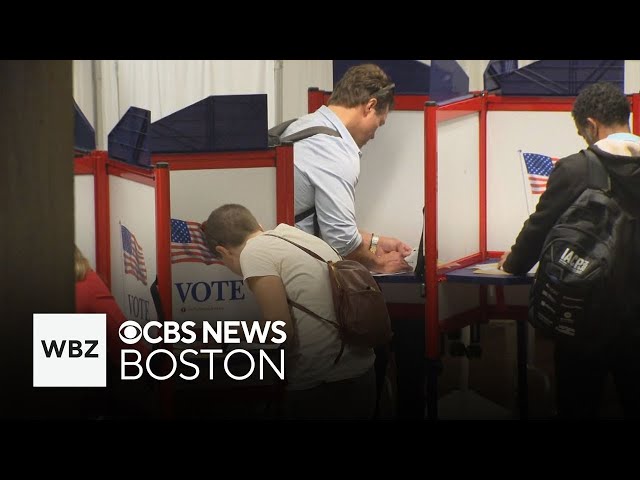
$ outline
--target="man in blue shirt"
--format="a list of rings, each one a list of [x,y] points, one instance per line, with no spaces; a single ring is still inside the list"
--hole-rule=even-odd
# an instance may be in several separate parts
[[[351,67],[337,83],[327,105],[293,122],[283,134],[283,138],[311,126],[324,126],[336,131],[339,136],[318,134],[294,143],[294,171],[296,227],[322,238],[333,247],[345,258],[358,261],[374,272],[391,273],[412,270],[404,259],[413,249],[405,243],[395,238],[377,235],[358,228],[355,213],[355,189],[360,171],[361,148],[374,137],[376,130],[385,123],[388,112],[393,107],[394,85],[382,69],[374,64],[365,64]]]
[[[310,127],[326,127],[335,131],[335,135],[319,133],[294,143],[294,171],[296,227],[320,237],[337,250],[342,257],[360,262],[372,272],[385,273],[394,273],[413,270],[404,259],[413,251],[410,246],[396,238],[378,235],[358,228],[355,212],[355,191],[360,171],[361,149],[369,140],[373,139],[378,128],[384,124],[394,101],[394,83],[378,65],[364,64],[350,67],[335,86],[327,105],[295,121],[282,133],[283,138]],[[376,355],[377,411],[379,407],[388,361],[388,352],[385,345],[375,349]],[[416,378],[405,387],[397,389],[411,392],[408,397],[415,396],[414,392],[422,392],[423,373],[417,368]],[[417,398],[415,416],[422,416],[424,410],[422,398]],[[414,366],[407,363],[408,370],[413,371]]]

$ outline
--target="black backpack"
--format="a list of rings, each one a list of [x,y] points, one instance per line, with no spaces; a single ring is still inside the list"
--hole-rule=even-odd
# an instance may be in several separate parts
[[[285,143],[293,143],[306,138],[319,134],[324,134],[338,137],[342,136],[336,130],[323,126],[314,126],[306,128],[285,137],[281,137],[284,132],[297,118],[293,118],[277,125],[268,130],[268,146],[273,147],[281,145]],[[316,212],[315,206],[314,206],[295,216],[295,222],[298,223]],[[314,221],[314,235],[319,237],[320,235],[317,217]]]
[[[622,208],[612,191],[608,173],[594,152],[586,148],[582,153],[587,157],[589,174],[587,188],[559,218],[546,237],[535,277],[535,282],[530,292],[529,322],[547,336],[564,339],[587,349],[595,349],[607,344],[619,334],[624,319],[633,314],[629,307],[632,294],[629,287],[632,276],[636,219]]]

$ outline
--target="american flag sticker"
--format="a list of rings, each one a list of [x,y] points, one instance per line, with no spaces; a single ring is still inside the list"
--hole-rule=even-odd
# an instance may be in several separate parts
[[[147,272],[144,257],[143,249],[136,239],[135,235],[123,225],[121,225],[121,229],[123,249],[124,264],[125,274],[130,274],[140,281],[143,285],[147,286]]]
[[[199,263],[203,263],[207,265],[216,264],[224,265],[222,262],[214,257],[205,241],[202,225],[198,222],[175,219],[171,219],[171,263],[183,263],[188,262]]]

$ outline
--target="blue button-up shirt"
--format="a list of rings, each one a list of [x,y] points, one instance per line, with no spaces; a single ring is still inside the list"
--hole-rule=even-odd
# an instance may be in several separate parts
[[[295,215],[302,213],[315,205],[321,237],[343,256],[347,255],[356,249],[362,241],[362,237],[358,231],[355,213],[355,188],[359,177],[361,152],[351,135],[340,119],[327,106],[323,106],[315,112],[302,117],[288,127],[282,136],[287,136],[303,129],[313,126],[324,126],[337,130],[341,137],[319,134],[299,141],[294,144]],[[313,214],[295,225],[308,233],[313,233]]]

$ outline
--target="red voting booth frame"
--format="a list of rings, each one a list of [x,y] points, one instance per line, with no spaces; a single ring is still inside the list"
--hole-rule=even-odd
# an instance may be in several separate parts
[[[424,270],[425,304],[388,303],[391,319],[416,318],[425,318],[425,356],[429,364],[427,371],[427,398],[428,418],[437,419],[437,387],[438,363],[440,355],[440,334],[492,318],[526,320],[526,306],[505,305],[503,286],[496,286],[496,305],[487,305],[487,285],[480,285],[480,306],[439,321],[438,283],[447,281],[446,272],[467,267],[491,258],[499,258],[503,251],[488,251],[487,246],[487,111],[519,111],[570,112],[576,97],[508,97],[480,92],[472,92],[469,97],[441,104],[429,100],[428,96],[399,94],[395,96],[394,110],[424,111],[424,237],[425,261]],[[479,225],[478,252],[463,258],[453,260],[444,265],[438,265],[437,225],[438,221],[438,123],[475,113],[479,114]],[[310,88],[308,92],[309,113],[328,103],[331,92]],[[640,94],[629,95],[633,133],[640,134]]]
[[[394,110],[424,111],[424,153],[425,297],[425,304],[388,304],[392,318],[423,317],[425,322],[425,358],[436,363],[440,355],[440,334],[450,328],[460,328],[488,315],[485,287],[480,289],[480,307],[439,322],[438,283],[446,281],[445,274],[455,268],[463,268],[487,259],[499,257],[503,252],[487,250],[487,202],[486,169],[487,111],[570,111],[575,97],[503,97],[475,91],[472,97],[441,105],[429,101],[428,95],[396,95]],[[277,223],[294,224],[293,199],[293,148],[289,145],[261,151],[155,155],[151,158],[155,168],[151,170],[108,158],[107,152],[95,151],[74,160],[74,174],[94,176],[96,259],[96,270],[110,287],[109,175],[115,175],[155,187],[156,204],[156,247],[158,284],[164,317],[170,319],[172,315],[170,247],[170,170],[276,167],[276,187]],[[478,253],[437,266],[437,194],[438,172],[437,128],[438,123],[471,113],[479,113],[479,224]],[[308,107],[311,112],[326,104],[331,93],[311,88],[308,93]],[[497,288],[497,310],[491,311],[492,318],[506,318],[513,313],[521,315],[521,311],[510,310],[505,304],[501,288]],[[429,418],[436,418],[437,387],[432,373],[429,373],[428,404]],[[640,94],[632,94],[630,98],[634,134],[640,134]]]
[[[79,157],[74,160],[74,175],[94,175],[96,250],[96,262],[95,269],[109,287],[111,286],[111,262],[109,190],[109,174],[135,182],[153,187],[155,191],[156,258],[157,282],[162,312],[158,312],[158,317],[167,320],[172,319],[172,296],[171,292],[172,276],[170,251],[171,241],[171,194],[170,171],[187,170],[249,168],[276,168],[276,222],[294,225],[293,150],[291,144],[278,147],[255,151],[175,154],[152,155],[153,169],[136,166],[118,160],[110,159],[106,151],[95,151],[83,157]],[[173,403],[173,383],[170,379],[161,383],[161,402],[164,416],[170,417],[174,416]]]
[[[294,224],[293,205],[293,152],[290,144],[275,148],[256,151],[153,155],[152,160],[155,169],[144,168],[109,158],[106,151],[95,151],[74,160],[74,175],[94,175],[96,251],[96,270],[110,287],[111,280],[110,264],[109,191],[108,175],[114,175],[155,188],[156,208],[156,233],[158,282],[166,318],[170,318],[171,306],[170,219],[170,185],[169,170],[218,169],[276,167],[276,223]]]

